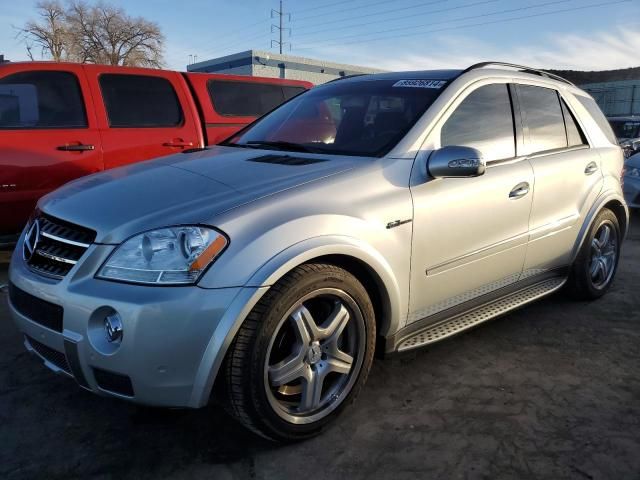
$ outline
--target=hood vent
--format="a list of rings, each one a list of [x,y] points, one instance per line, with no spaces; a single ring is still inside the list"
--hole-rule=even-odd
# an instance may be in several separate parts
[[[248,161],[262,163],[278,164],[282,165],[297,166],[308,165],[327,161],[327,159],[316,159],[312,158],[296,157],[285,155],[266,155],[246,160]]]

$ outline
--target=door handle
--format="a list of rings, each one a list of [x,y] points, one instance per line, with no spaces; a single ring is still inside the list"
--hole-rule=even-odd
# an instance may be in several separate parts
[[[193,142],[188,142],[180,140],[174,140],[172,141],[166,142],[162,144],[163,146],[168,147],[179,147],[183,148],[187,147],[191,147],[193,146]]]
[[[509,196],[510,199],[517,199],[522,197],[526,195],[529,191],[530,187],[529,183],[525,182],[523,182],[517,185],[510,191]]]
[[[94,145],[86,144],[65,144],[67,145],[62,145],[55,148],[58,150],[63,151],[80,152],[87,151],[91,151],[95,150],[95,146]]]
[[[597,162],[591,161],[586,167],[584,171],[585,174],[587,175],[591,175],[597,171],[598,169],[598,165],[595,163]]]

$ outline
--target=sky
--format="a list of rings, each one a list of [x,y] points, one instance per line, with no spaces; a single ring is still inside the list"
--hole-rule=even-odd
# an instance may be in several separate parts
[[[473,63],[489,60],[511,62],[540,68],[598,70],[640,66],[640,0],[283,0],[284,26],[285,53],[301,56],[391,70],[442,68],[463,68]],[[277,30],[272,31],[271,9],[279,9],[279,0],[106,0],[121,7],[131,16],[142,16],[159,24],[166,37],[165,60],[167,68],[183,70],[194,56],[200,61],[251,49],[278,51],[270,41],[277,38]],[[16,28],[35,17],[35,0],[0,0],[0,54],[13,61],[26,60],[26,48],[16,37]]]

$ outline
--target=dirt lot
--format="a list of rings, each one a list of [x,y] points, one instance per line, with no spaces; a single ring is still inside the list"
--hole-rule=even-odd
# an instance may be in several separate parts
[[[296,446],[280,446],[255,438],[215,409],[189,411],[140,409],[126,403],[87,394],[69,380],[51,374],[40,362],[23,350],[21,339],[6,312],[6,294],[0,298],[0,478],[245,478],[268,479],[291,478],[407,479],[422,478],[520,478],[639,479],[640,471],[640,216],[635,216],[614,288],[605,298],[593,303],[575,303],[559,294],[418,353],[408,360],[378,361],[361,396],[334,427],[320,437]],[[0,267],[0,284],[6,283],[6,264]]]

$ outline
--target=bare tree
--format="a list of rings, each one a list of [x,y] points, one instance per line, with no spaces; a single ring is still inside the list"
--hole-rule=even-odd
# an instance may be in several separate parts
[[[158,25],[143,18],[134,18],[129,16],[120,8],[101,3],[92,6],[82,2],[73,2],[69,7],[67,18],[73,40],[74,56],[80,61],[95,63],[115,65],[161,67],[163,63],[162,55],[164,38]]]
[[[68,31],[65,10],[59,1],[55,0],[43,0],[36,4],[37,13],[40,18],[39,21],[28,21],[18,32],[18,36],[22,37],[26,44],[29,57],[33,60],[34,59],[32,50],[34,46],[40,47],[42,57],[50,57],[55,61],[62,61],[68,53],[67,48],[69,44]]]
[[[143,18],[135,18],[130,16],[121,8],[102,3],[93,5],[80,1],[69,2],[65,8],[56,0],[44,0],[37,4],[38,14],[41,18],[40,22],[29,21],[20,31],[32,60],[31,48],[34,44],[42,47],[43,56],[51,57],[55,61],[65,60],[88,63],[134,66],[161,67],[163,63],[163,51],[164,37],[158,25]]]

